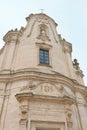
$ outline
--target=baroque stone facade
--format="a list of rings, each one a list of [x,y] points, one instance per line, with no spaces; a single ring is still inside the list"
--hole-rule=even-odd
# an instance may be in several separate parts
[[[80,69],[77,59],[72,60],[72,45],[64,39],[58,34],[56,29],[57,25],[54,20],[45,14],[42,13],[38,14],[33,14],[29,15],[26,19],[27,23],[26,27],[23,27],[19,30],[15,29],[10,31],[5,35],[3,39],[5,43],[4,47],[0,51],[0,130],[87,130],[87,89],[84,84],[82,71]]]

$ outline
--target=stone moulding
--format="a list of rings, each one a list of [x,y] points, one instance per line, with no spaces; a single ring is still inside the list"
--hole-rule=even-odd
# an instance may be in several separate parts
[[[44,42],[39,42],[41,43],[37,42],[36,41],[36,45],[40,47],[46,48],[47,49],[51,49],[53,47],[51,45]]]
[[[65,76],[59,73],[56,73],[51,71],[50,74],[41,72],[37,69],[38,70],[26,69],[22,69],[24,70],[19,70],[15,71],[7,70],[0,71],[0,81],[3,82],[1,81],[6,82],[12,82],[17,80],[21,80],[24,79],[22,80],[26,79],[24,80],[30,79],[37,80],[35,79],[40,80],[47,82],[46,81],[46,80],[50,82],[50,81],[53,82],[58,83],[56,84],[61,83],[66,84],[68,86],[74,91],[76,90],[81,92],[85,94],[87,90],[87,87],[80,84],[76,81]]]
[[[59,97],[53,96],[49,96],[45,95],[47,96],[43,95],[38,95],[31,93],[33,92],[29,92],[27,93],[19,93],[15,95],[16,99],[19,101],[17,102],[20,102],[24,100],[36,100],[34,99],[38,100],[42,99],[43,100],[48,100],[55,101],[61,103],[66,103],[70,104],[70,105],[75,103],[75,99],[68,96]]]

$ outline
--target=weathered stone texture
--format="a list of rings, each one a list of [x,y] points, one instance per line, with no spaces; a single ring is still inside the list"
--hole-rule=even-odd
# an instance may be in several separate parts
[[[56,29],[57,25],[54,20],[45,14],[41,13],[42,14],[32,14],[26,18],[27,22],[26,27],[21,27],[20,31],[16,29],[8,32],[4,37],[5,45],[0,51],[0,130],[58,130],[87,130],[87,89],[84,83],[83,78],[83,74],[79,67],[79,64],[77,60],[72,61],[72,45],[64,39],[58,34]],[[45,50],[49,52],[49,63],[40,63],[40,49]]]

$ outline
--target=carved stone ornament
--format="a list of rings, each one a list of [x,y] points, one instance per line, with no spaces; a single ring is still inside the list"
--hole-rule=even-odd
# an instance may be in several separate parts
[[[15,30],[12,30],[8,32],[7,33],[3,38],[3,39],[6,43],[15,42],[18,40],[18,36],[20,35],[20,30],[19,32],[16,28]]]
[[[35,87],[36,89],[36,84],[32,81],[30,81],[28,85],[24,86],[19,90],[22,91],[29,91],[34,89]]]
[[[34,98],[41,98],[41,99],[45,98],[45,99],[47,98],[52,99],[53,96],[57,101],[62,103],[65,102],[69,104],[73,104],[75,101],[75,99],[71,97],[62,85],[60,87],[56,86],[54,85],[56,84],[51,84],[47,82],[43,83],[45,82],[42,82],[36,85],[35,83],[30,82],[28,87],[26,86],[23,88],[22,89],[20,93],[16,95],[17,100],[20,102],[23,100],[26,100],[24,99],[28,100],[28,101],[33,99]]]
[[[80,69],[79,64],[77,60],[78,59],[74,59],[73,61],[73,65],[76,70],[79,70]]]
[[[37,16],[37,20],[40,24],[41,23],[49,24],[49,21],[47,17],[46,18],[44,14],[41,14],[38,18]]]
[[[36,38],[41,40],[44,41],[50,41],[49,37],[47,35],[47,26],[44,24],[40,24],[39,29],[40,27],[40,35]]]
[[[73,63],[73,67],[75,68],[76,72],[76,74],[81,76],[82,78],[84,76],[83,71],[80,69],[79,64],[77,60],[78,59],[74,59],[72,63]]]
[[[19,103],[19,111],[20,115],[19,113],[20,117],[19,121],[20,129],[21,130],[27,130],[28,114],[29,110],[29,101],[27,97],[23,94],[17,94],[16,97]]]
[[[67,126],[71,128],[73,123],[72,120],[72,114],[71,105],[70,104],[66,104],[65,106],[65,110],[66,116]]]

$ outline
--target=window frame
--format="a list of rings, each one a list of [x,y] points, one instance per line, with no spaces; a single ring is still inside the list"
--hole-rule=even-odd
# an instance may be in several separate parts
[[[49,50],[47,49],[40,48],[39,51],[39,62],[40,64],[44,64],[49,65],[50,64],[49,59]],[[47,54],[46,55],[46,53],[47,53]]]
[[[41,66],[52,67],[52,58],[51,53],[52,45],[48,44],[44,42],[36,42],[35,45],[36,43],[37,51],[37,64]],[[40,57],[39,59],[39,53],[40,49],[47,50],[49,51],[49,64],[40,63],[40,59],[39,61]]]

